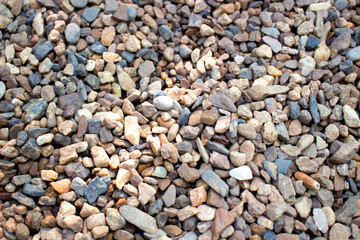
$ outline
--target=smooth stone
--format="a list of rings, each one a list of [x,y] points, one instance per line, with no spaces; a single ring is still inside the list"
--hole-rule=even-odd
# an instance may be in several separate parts
[[[230,173],[230,176],[236,179],[241,181],[246,180],[250,180],[254,177],[253,176],[251,169],[247,166],[241,166],[230,170],[229,175]]]
[[[125,206],[121,206],[119,210],[121,214],[127,221],[136,226],[142,230],[148,233],[153,234],[157,232],[158,230],[155,219],[146,213],[142,211],[137,208],[127,205],[123,205]]]
[[[71,23],[67,25],[65,31],[65,37],[68,43],[72,44],[76,44],[79,41],[80,37],[80,28],[77,24],[73,23]]]
[[[171,109],[172,109],[173,105],[173,101],[170,97],[166,96],[159,96],[154,99],[153,103],[156,108],[163,111],[167,111]]]

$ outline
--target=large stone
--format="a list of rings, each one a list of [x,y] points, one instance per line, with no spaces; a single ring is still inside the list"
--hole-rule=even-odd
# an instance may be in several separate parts
[[[348,163],[355,155],[359,148],[359,143],[357,142],[347,142],[349,143],[344,143],[340,148],[330,159],[333,163],[341,164],[346,163]]]
[[[358,115],[355,110],[348,105],[344,105],[343,108],[344,117],[345,123],[348,127],[353,128],[359,128],[360,126],[360,120]]]
[[[142,230],[148,233],[153,234],[157,232],[158,230],[155,219],[146,213],[134,207],[127,205],[125,205],[119,208],[121,214],[127,221],[136,226]]]
[[[34,120],[38,120],[42,118],[45,115],[48,104],[46,100],[42,99],[37,99],[39,100],[32,101],[32,103],[27,107],[25,111],[24,118],[25,123],[29,123]]]
[[[219,194],[224,197],[227,196],[228,192],[229,192],[229,188],[227,184],[215,173],[213,171],[209,170],[210,171],[207,171],[201,176],[204,181],[214,190]]]
[[[140,140],[140,131],[141,129],[138,123],[138,118],[136,117],[129,116],[125,117],[124,135],[125,139],[129,141],[132,145],[136,145],[139,144]]]

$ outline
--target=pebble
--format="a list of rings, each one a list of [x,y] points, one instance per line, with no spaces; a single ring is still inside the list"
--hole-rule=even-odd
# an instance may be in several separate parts
[[[242,181],[246,180],[250,180],[254,177],[253,176],[251,169],[247,166],[241,166],[230,170],[229,175],[230,173],[230,176],[238,180]]]
[[[173,101],[170,97],[164,96],[160,96],[155,98],[153,103],[156,108],[163,111],[167,111],[173,108]]]
[[[79,41],[80,37],[80,28],[77,24],[73,23],[70,23],[70,24],[66,26],[65,32],[65,36],[66,40],[69,44],[75,44]]]
[[[123,205],[119,210],[121,214],[127,221],[136,226],[144,231],[149,233],[152,234],[156,233],[158,230],[155,219],[149,215],[138,209],[134,207],[127,205]]]
[[[217,175],[212,171],[206,171],[201,177],[211,188],[219,194],[224,197],[228,194],[229,188],[223,180]]]

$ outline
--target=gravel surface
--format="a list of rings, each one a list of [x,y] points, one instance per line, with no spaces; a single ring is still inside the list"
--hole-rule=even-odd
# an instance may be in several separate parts
[[[360,166],[359,143],[360,51],[360,0],[304,0],[264,1],[232,0],[0,0],[0,239],[39,240],[125,240],[166,239],[185,240],[324,240],[360,239]]]

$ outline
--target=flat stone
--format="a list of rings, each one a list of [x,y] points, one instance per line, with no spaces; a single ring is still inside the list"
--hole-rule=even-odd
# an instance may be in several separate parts
[[[228,194],[229,190],[229,188],[227,184],[216,174],[212,171],[206,171],[201,177],[209,186],[219,194],[224,197]]]
[[[214,93],[209,96],[209,99],[214,106],[231,112],[236,112],[237,110],[234,104],[231,99],[226,96],[225,94],[218,92],[219,93]]]
[[[96,177],[92,180],[91,180],[87,187],[86,186],[84,197],[85,195],[85,197],[89,203],[90,204],[94,203],[98,198],[101,194],[105,193],[108,187],[99,177]]]
[[[142,78],[149,77],[155,70],[154,63],[148,60],[147,60],[141,64],[138,71],[138,75]]]
[[[236,179],[241,181],[246,180],[251,180],[253,177],[251,169],[247,166],[242,166],[230,170],[229,175],[230,173],[230,176]]]
[[[157,232],[158,230],[156,223],[156,220],[152,217],[144,212],[134,207],[127,205],[123,205],[119,210],[121,214],[127,221],[136,226],[142,230],[148,233],[153,234]]]

